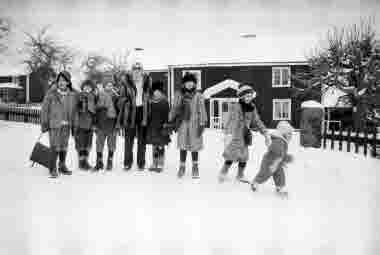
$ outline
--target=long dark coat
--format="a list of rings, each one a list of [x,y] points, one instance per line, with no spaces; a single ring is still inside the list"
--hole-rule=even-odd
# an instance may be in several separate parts
[[[118,109],[120,109],[117,119],[117,124],[124,128],[135,127],[136,123],[135,124],[136,118],[136,104],[137,90],[130,73],[126,74],[127,80],[127,84],[122,84],[120,92],[120,97],[118,103]],[[146,127],[148,115],[148,104],[151,93],[151,85],[152,81],[151,77],[147,74],[142,74],[144,75],[143,82],[143,96],[142,94],[143,102],[143,119],[141,124]]]
[[[154,145],[162,145],[160,146],[166,145],[170,142],[170,138],[168,133],[164,130],[164,124],[168,122],[169,112],[169,105],[168,101],[166,97],[163,96],[159,98],[152,98],[149,103],[149,112],[147,126],[147,132],[146,143]]]

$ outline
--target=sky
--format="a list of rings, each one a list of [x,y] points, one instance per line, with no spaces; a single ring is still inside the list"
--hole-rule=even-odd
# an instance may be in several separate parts
[[[118,51],[123,51],[137,47],[145,48],[141,58],[146,69],[160,68],[175,64],[189,64],[211,62],[270,61],[285,61],[304,60],[306,55],[320,40],[329,28],[351,24],[359,21],[361,17],[375,16],[375,12],[380,12],[380,0],[291,0],[202,0],[164,0],[158,1],[136,0],[65,0],[0,0],[0,15],[10,17],[14,26],[10,51],[21,48],[24,39],[23,32],[34,31],[47,24],[51,25],[51,33],[64,42],[84,52],[97,52],[108,55]],[[238,36],[242,33],[256,33],[256,38],[245,39]],[[9,63],[14,63],[21,55],[8,53]],[[376,18],[376,25],[380,28],[380,17]]]

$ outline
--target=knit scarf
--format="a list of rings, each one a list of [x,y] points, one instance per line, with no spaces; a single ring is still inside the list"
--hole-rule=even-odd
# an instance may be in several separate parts
[[[252,102],[250,103],[246,103],[244,100],[240,99],[239,98],[239,102],[241,106],[243,113],[250,112],[254,111],[255,107],[253,103]]]
[[[185,93],[183,95],[181,107],[182,111],[181,111],[183,115],[183,120],[189,121],[191,117],[191,103],[192,99],[195,94],[194,91],[186,91],[185,89]]]

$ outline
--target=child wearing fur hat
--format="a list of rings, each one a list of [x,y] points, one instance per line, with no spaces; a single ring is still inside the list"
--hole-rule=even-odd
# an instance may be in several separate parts
[[[192,167],[192,177],[195,179],[199,178],[199,172],[198,161],[199,153],[203,148],[203,131],[207,124],[207,115],[203,95],[196,90],[197,79],[193,73],[186,73],[182,79],[182,87],[175,97],[174,100],[174,106],[170,113],[169,118],[170,123],[176,123],[177,139],[177,145],[180,152],[180,164],[178,174],[177,173],[178,178],[182,178],[184,176],[186,168],[185,169],[187,152],[191,152],[193,166]]]
[[[225,161],[219,175],[219,182],[225,181],[229,169],[234,161],[238,163],[238,172],[236,179],[240,181],[245,181],[244,173],[249,156],[249,152],[248,148],[252,143],[252,135],[250,129],[257,128],[259,131],[265,138],[266,145],[269,146],[270,142],[270,137],[266,128],[260,118],[253,100],[256,94],[251,85],[247,84],[240,84],[238,91],[239,102],[231,105],[231,110],[227,118],[224,131],[225,135],[225,148],[223,154]]]
[[[286,167],[286,164],[292,161],[292,156],[288,154],[288,145],[291,139],[293,130],[292,126],[286,121],[280,121],[277,126],[275,131],[271,135],[271,144],[268,148],[267,152],[265,153],[261,162],[260,170],[251,183],[251,187],[252,191],[257,191],[258,185],[267,181],[272,176],[276,187],[276,191],[278,194],[286,196],[287,192],[284,190],[285,184],[285,178],[284,167]]]
[[[76,96],[72,89],[71,80],[71,76],[67,71],[63,71],[58,74],[55,86],[51,88],[44,98],[41,111],[41,132],[49,132],[49,139],[50,147],[52,151],[52,155],[49,170],[51,177],[54,178],[58,177],[58,173],[69,175],[73,173],[66,167],[66,158],[69,138],[71,129],[73,126],[76,103]],[[57,160],[59,156],[58,171],[57,168]]]
[[[149,101],[148,113],[147,132],[146,143],[152,145],[153,161],[152,166],[148,169],[151,171],[161,172],[163,170],[165,157],[165,146],[169,144],[170,140],[169,131],[168,133],[164,126],[168,122],[169,110],[169,105],[168,100],[164,93],[164,85],[162,81],[156,81],[152,83],[152,90],[153,94]]]
[[[95,103],[96,105],[95,99],[96,95],[95,94],[96,87],[94,83],[90,80],[85,80],[81,86],[81,91],[78,95],[78,102],[76,110],[74,125],[74,129],[73,135],[75,138],[75,146],[78,153],[79,163],[78,162],[79,169],[88,171],[92,168],[88,161],[89,153],[92,147],[93,129],[95,122]]]
[[[108,154],[107,164],[106,168],[109,172],[113,167],[113,156],[116,149],[117,131],[116,123],[117,121],[117,110],[116,103],[119,96],[116,91],[112,82],[107,82],[104,87],[104,90],[99,91],[96,107],[96,150],[97,154],[96,165],[94,168],[94,171],[98,171],[104,168],[103,157],[103,153],[105,141],[107,140]]]

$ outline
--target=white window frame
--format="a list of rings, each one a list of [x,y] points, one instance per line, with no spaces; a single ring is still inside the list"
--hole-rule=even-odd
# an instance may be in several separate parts
[[[291,106],[292,102],[290,98],[286,98],[288,99],[273,99],[272,102],[272,116],[273,120],[291,120],[292,112],[292,108]],[[275,111],[275,105],[276,103],[280,103],[281,105],[281,112],[284,112],[283,106],[284,107],[282,103],[288,103],[288,106],[289,118],[277,118]]]
[[[272,87],[276,88],[281,87],[290,87],[291,85],[291,70],[289,66],[287,67],[272,67]],[[288,82],[287,84],[283,84],[283,70],[287,70],[289,78],[288,77]],[[280,84],[275,84],[275,75],[273,74],[277,71],[281,72],[280,73]]]
[[[197,78],[197,90],[202,90],[202,71],[200,70],[182,70],[182,78],[186,73],[190,73],[194,74]]]

